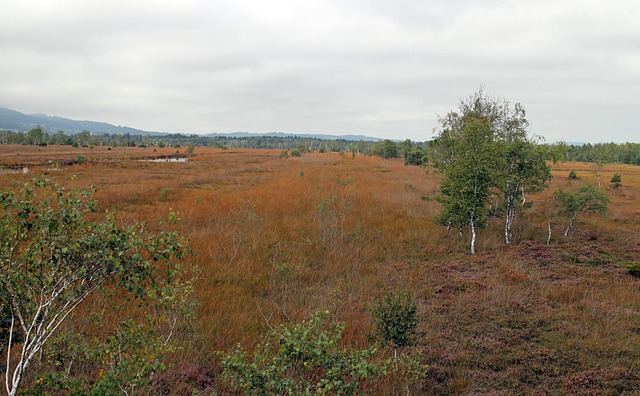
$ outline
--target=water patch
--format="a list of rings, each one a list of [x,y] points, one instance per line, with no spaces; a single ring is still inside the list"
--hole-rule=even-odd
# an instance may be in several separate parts
[[[184,163],[188,162],[188,158],[176,158],[170,157],[172,158],[165,158],[149,159],[141,160],[139,161],[146,162],[152,162],[156,163],[167,162],[171,162]]]
[[[0,174],[28,174],[29,172],[29,168],[27,167],[25,167],[21,169],[0,169]]]

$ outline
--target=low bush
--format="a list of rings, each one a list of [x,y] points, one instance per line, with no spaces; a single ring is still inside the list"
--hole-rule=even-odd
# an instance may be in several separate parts
[[[630,263],[626,264],[627,272],[632,276],[640,278],[640,261],[638,262]]]

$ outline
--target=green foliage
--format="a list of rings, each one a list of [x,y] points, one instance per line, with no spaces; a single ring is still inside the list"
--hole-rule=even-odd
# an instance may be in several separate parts
[[[622,163],[634,165],[640,165],[640,143],[631,143],[627,142],[622,144],[610,143],[600,143],[593,145],[589,143],[580,146],[572,145],[566,147],[567,153],[567,160],[571,161],[586,162],[592,162],[599,156],[603,156],[613,163]]]
[[[496,155],[492,141],[493,132],[490,125],[484,121],[468,117],[462,130],[458,131],[461,136],[448,144],[455,150],[455,158],[444,168],[440,186],[442,209],[437,219],[438,223],[462,229],[468,226],[472,231],[471,252],[475,254],[475,234],[477,229],[486,226],[488,214],[487,202],[492,188],[495,167],[494,163]]]
[[[574,227],[578,216],[589,213],[595,213],[603,215],[607,215],[607,207],[609,200],[605,192],[596,188],[590,184],[583,184],[577,192],[570,192],[559,189],[554,195],[557,209],[556,210],[557,214],[570,220],[564,234],[565,239]]]
[[[541,192],[552,177],[550,168],[544,159],[544,152],[532,141],[527,137],[525,128],[528,124],[524,118],[524,110],[516,104],[516,111],[518,115],[517,121],[512,121],[512,125],[502,132],[498,142],[501,157],[498,166],[496,185],[504,198],[505,218],[505,243],[513,242],[512,227],[515,218],[517,209],[524,206],[526,202],[526,194]],[[520,199],[521,204],[517,204]]]
[[[378,156],[384,159],[394,158],[398,158],[400,155],[400,151],[398,145],[394,142],[388,139],[382,141],[377,143],[373,147],[373,151],[374,155]]]
[[[280,153],[279,158],[282,159],[287,159],[289,156],[289,154],[287,150],[284,150]]]
[[[342,347],[339,342],[342,336],[344,325],[330,321],[328,312],[316,312],[307,321],[289,326],[282,326],[274,332],[271,340],[265,341],[259,345],[251,359],[246,352],[239,349],[229,353],[221,353],[222,378],[234,387],[243,390],[246,395],[332,395],[336,394],[347,395],[360,394],[361,384],[367,380],[371,381],[387,372],[386,365],[372,362],[377,349],[354,350]]]
[[[294,157],[301,157],[302,155],[302,153],[297,149],[295,149],[291,151],[291,156]]]
[[[405,165],[411,165],[422,166],[427,163],[427,155],[423,148],[416,147],[418,148],[413,148],[406,153],[405,158]]]
[[[31,361],[47,342],[59,333],[61,326],[80,304],[107,285],[142,302],[156,301],[154,307],[170,307],[164,296],[172,295],[182,301],[187,301],[174,295],[190,290],[190,280],[183,279],[185,259],[190,250],[175,232],[163,232],[155,236],[149,235],[142,226],[118,227],[115,214],[109,211],[102,220],[95,220],[96,202],[90,199],[90,190],[68,190],[44,180],[34,179],[18,191],[0,191],[0,302],[9,313],[9,327],[4,329],[9,335],[6,351],[7,355],[13,357],[14,366],[6,368],[7,376],[11,376],[11,394],[15,394]],[[24,341],[22,351],[12,351],[12,336],[20,336]],[[149,312],[161,312],[149,305]]]
[[[568,178],[570,179],[574,179],[574,180],[578,179],[578,177],[575,171],[574,172],[573,170],[569,172]]]
[[[512,109],[508,102],[487,97],[480,89],[466,101],[461,102],[458,112],[451,112],[441,119],[442,129],[429,148],[429,157],[433,167],[443,175],[441,185],[443,210],[437,220],[441,224],[460,229],[468,227],[472,230],[471,250],[474,252],[475,230],[486,225],[488,200],[493,195],[496,201],[501,198],[505,216],[505,243],[511,243],[513,238],[511,229],[518,209],[526,206],[526,194],[540,192],[551,178],[551,170],[544,160],[547,153],[536,144],[536,138],[527,137],[528,122],[525,117],[525,109],[518,103]],[[516,204],[518,200],[522,201],[521,205]]]
[[[559,214],[568,217],[572,217],[577,214],[590,213],[599,213],[605,215],[607,211],[608,198],[605,192],[598,190],[591,184],[583,184],[577,192],[568,192],[561,189],[555,192],[555,197],[560,206]]]
[[[417,334],[418,319],[417,316],[417,306],[413,299],[412,294],[408,291],[402,292],[389,292],[385,294],[383,298],[373,303],[369,308],[373,318],[377,336],[385,343],[390,343],[394,349],[400,347],[409,346],[414,344],[414,338]]]
[[[613,175],[610,181],[612,183],[612,187],[615,189],[616,189],[622,186],[621,179],[621,175],[617,173]]]
[[[639,262],[629,263],[626,264],[627,272],[631,275],[637,278],[640,278],[640,260]]]
[[[342,138],[330,139],[289,136],[252,135],[244,136],[229,136],[221,135],[213,136],[189,135],[177,133],[152,136],[148,135],[125,133],[106,133],[92,134],[88,131],[67,134],[63,131],[58,131],[53,134],[47,134],[43,129],[44,133],[37,144],[73,145],[75,147],[103,146],[120,147],[149,147],[156,146],[160,148],[169,147],[178,148],[182,146],[207,147],[217,147],[225,150],[233,148],[284,149],[291,150],[296,148],[301,155],[308,151],[320,150],[324,148],[325,152],[356,152],[362,154],[373,155],[373,146],[379,142],[361,140],[356,142]],[[0,144],[33,144],[35,136],[31,136],[23,131],[14,132],[0,129]]]

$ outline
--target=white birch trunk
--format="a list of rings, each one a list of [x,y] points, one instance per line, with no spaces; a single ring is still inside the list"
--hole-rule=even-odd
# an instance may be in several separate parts
[[[475,254],[475,250],[476,232],[475,221],[472,220],[470,226],[471,224],[471,231],[472,235],[471,242],[471,254]]]

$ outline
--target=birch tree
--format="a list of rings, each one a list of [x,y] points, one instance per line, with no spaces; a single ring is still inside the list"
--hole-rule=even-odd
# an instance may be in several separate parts
[[[491,124],[481,119],[469,117],[465,120],[465,126],[459,132],[459,139],[453,140],[453,148],[456,154],[454,159],[444,170],[441,182],[441,195],[439,199],[442,204],[442,210],[437,220],[442,224],[455,227],[461,229],[468,228],[471,233],[470,251],[474,255],[477,234],[477,230],[486,226],[488,215],[487,203],[490,196],[495,165],[495,148]]]
[[[550,169],[544,159],[544,154],[537,144],[537,138],[529,137],[528,130],[529,125],[524,107],[518,103],[513,107],[503,99],[488,97],[480,90],[461,103],[458,110],[450,112],[440,120],[442,128],[430,147],[431,164],[443,174],[443,183],[453,183],[448,179],[461,172],[452,170],[457,167],[456,162],[467,155],[460,148],[469,146],[460,142],[468,138],[468,124],[480,120],[486,129],[486,144],[482,149],[491,154],[491,158],[486,158],[481,161],[482,167],[489,166],[493,168],[484,170],[471,168],[468,171],[482,173],[489,179],[482,182],[490,193],[494,195],[493,213],[500,214],[499,208],[504,214],[504,241],[508,244],[513,242],[512,228],[518,209],[527,206],[527,195],[542,190],[547,184],[551,177]],[[461,211],[455,207],[461,203],[446,202],[443,206],[443,212],[438,221],[446,225],[458,228],[467,222],[452,213]]]
[[[609,200],[605,192],[592,186],[591,184],[583,184],[577,192],[572,192],[561,190],[556,191],[554,196],[556,205],[556,214],[561,216],[568,220],[562,238],[566,239],[571,231],[575,228],[576,223],[579,216],[590,213],[606,215]],[[551,237],[551,220],[549,220],[549,236],[547,242],[549,245]]]
[[[0,191],[0,302],[8,317],[5,330],[8,334],[5,349],[6,354],[5,385],[8,395],[17,394],[24,376],[33,360],[69,317],[88,297],[107,283],[143,299],[149,290],[146,286],[162,278],[156,271],[161,270],[170,277],[176,277],[186,249],[175,233],[162,233],[156,236],[149,235],[142,226],[118,227],[114,213],[108,213],[103,220],[93,221],[87,217],[96,211],[96,202],[90,199],[90,190],[67,191],[60,186],[40,180],[35,180],[18,191]]]
[[[526,207],[527,201],[527,194],[537,193],[547,186],[547,182],[551,179],[551,171],[545,160],[542,152],[534,142],[530,141],[524,133],[518,131],[514,134],[508,133],[501,142],[504,155],[503,160],[498,169],[497,185],[502,194],[504,201],[503,205],[505,214],[504,240],[507,245],[513,242],[512,228],[518,208]]]

